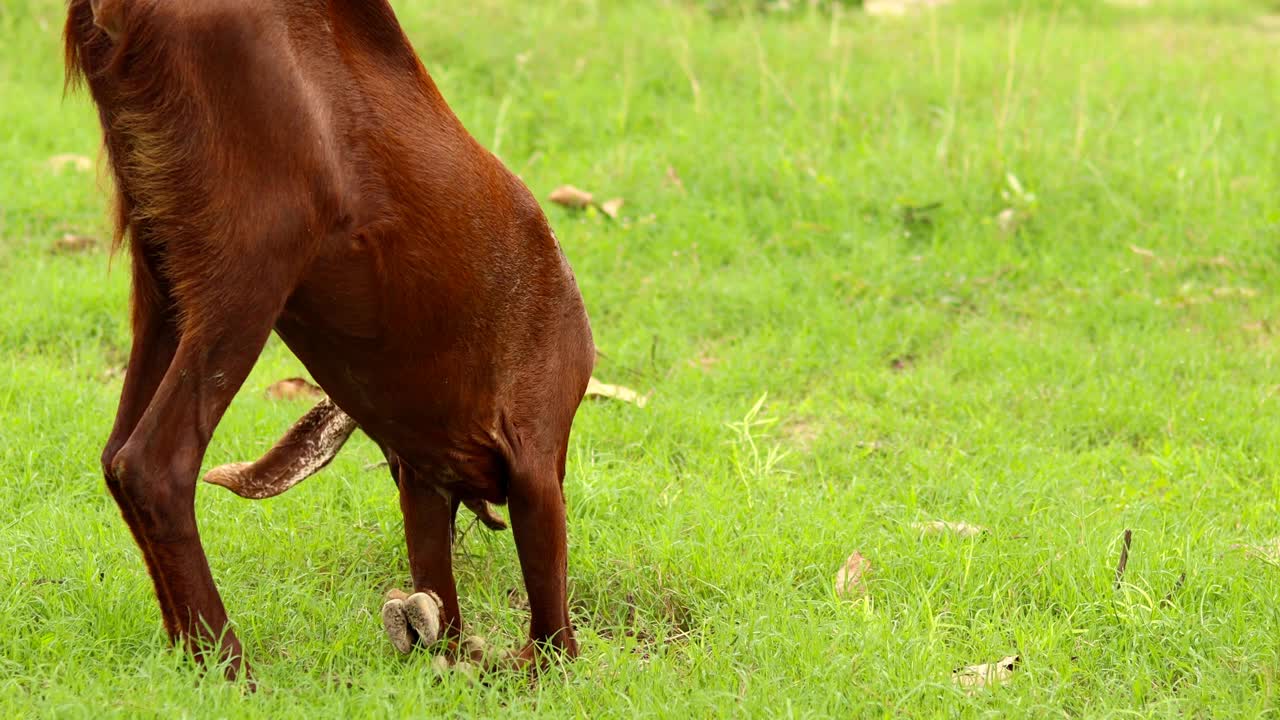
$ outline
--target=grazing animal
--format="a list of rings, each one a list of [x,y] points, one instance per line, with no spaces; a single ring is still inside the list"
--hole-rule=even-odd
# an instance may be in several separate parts
[[[451,525],[457,504],[506,503],[530,605],[530,638],[510,662],[534,668],[543,648],[577,654],[567,605],[564,476],[569,430],[594,366],[594,347],[583,302],[566,259],[540,208],[525,186],[466,132],[419,61],[386,0],[69,0],[64,42],[69,86],[84,79],[98,111],[116,190],[116,244],[127,240],[132,272],[132,348],[116,419],[101,458],[106,482],[144,557],[170,637],[207,661],[216,647],[231,676],[247,669],[198,535],[193,501],[199,468],[215,428],[274,329],[341,410],[393,456],[416,602],[404,612],[411,623],[426,609],[439,614],[415,626],[419,643],[431,643],[434,626],[457,653],[463,628],[451,565]]]

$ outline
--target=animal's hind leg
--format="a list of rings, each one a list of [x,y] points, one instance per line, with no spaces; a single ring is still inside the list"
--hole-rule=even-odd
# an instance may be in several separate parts
[[[183,328],[173,358],[129,438],[110,460],[109,471],[116,483],[115,492],[147,561],[171,639],[184,641],[197,657],[204,658],[210,646],[221,642],[221,656],[229,661],[228,674],[236,675],[242,666],[240,642],[227,627],[227,617],[198,534],[194,505],[195,478],[214,429],[259,355],[286,296],[290,268],[281,269],[278,287],[241,288],[235,276],[237,268],[229,268],[224,278],[209,278],[227,294],[195,305],[197,299],[187,298],[186,317],[199,319]]]
[[[540,650],[554,648],[570,658],[577,656],[577,646],[569,616],[567,596],[567,551],[566,512],[562,486],[563,463],[549,462],[539,465],[512,468],[509,501],[512,529],[530,605],[531,621],[529,643],[514,657],[518,665],[526,665],[535,661]]]
[[[156,575],[151,553],[147,552],[145,538],[138,533],[138,515],[111,467],[115,455],[129,438],[156,391],[176,352],[178,331],[171,298],[164,281],[154,273],[154,264],[144,248],[140,247],[133,252],[133,281],[132,314],[133,340],[122,390],[112,430],[105,444],[101,459],[105,481],[136,541],[143,550],[144,560],[152,577]],[[166,627],[171,627],[175,621],[169,614],[168,604],[162,600],[160,604]]]
[[[430,485],[420,473],[388,452],[389,461],[398,474],[398,484],[414,593],[401,601],[393,599],[384,607],[383,620],[390,638],[399,651],[407,652],[414,642],[427,645],[444,638],[454,646],[461,637],[462,622],[452,567],[452,518],[457,505]],[[403,602],[409,626],[414,629],[414,633],[406,639],[396,635],[396,602]]]

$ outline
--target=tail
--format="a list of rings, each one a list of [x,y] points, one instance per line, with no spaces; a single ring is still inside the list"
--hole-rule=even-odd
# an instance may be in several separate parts
[[[316,473],[330,463],[357,427],[356,422],[326,397],[294,424],[286,433],[262,458],[252,463],[239,462],[215,467],[206,473],[203,480],[208,483],[225,487],[241,497],[252,499],[263,499],[278,495]]]
[[[205,482],[227,488],[237,495],[249,499],[263,499],[277,496],[320,471],[332,461],[357,427],[357,423],[326,397],[299,419],[263,457],[253,463],[239,462],[218,466],[208,471],[203,478]],[[506,522],[484,501],[467,499],[460,501],[478,517],[485,526],[494,530],[506,529]]]

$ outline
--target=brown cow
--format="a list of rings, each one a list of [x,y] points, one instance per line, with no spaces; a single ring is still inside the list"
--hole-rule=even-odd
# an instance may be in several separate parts
[[[416,603],[405,610],[428,644],[434,626],[456,651],[462,628],[451,564],[451,521],[457,503],[506,502],[531,608],[530,640],[511,660],[531,667],[543,648],[577,654],[567,606],[565,510],[562,486],[570,427],[592,371],[594,350],[584,306],[567,262],[537,203],[522,183],[465,131],[418,60],[386,0],[70,0],[65,35],[68,82],[85,78],[98,111],[116,187],[117,242],[128,237],[132,269],[132,351],[116,419],[102,456],[105,480],[144,556],[169,634],[203,659],[217,645],[233,676],[242,669],[242,648],[229,624],[197,531],[193,500],[198,471],[214,430],[274,328],[335,403],[394,457]]]

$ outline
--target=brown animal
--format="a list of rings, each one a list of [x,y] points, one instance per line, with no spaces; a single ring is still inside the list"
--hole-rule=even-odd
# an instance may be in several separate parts
[[[564,477],[569,429],[593,368],[594,350],[584,306],[567,262],[537,203],[522,183],[465,131],[415,55],[386,0],[70,0],[64,37],[69,83],[84,78],[97,107],[116,188],[117,243],[127,237],[131,259],[133,347],[116,419],[102,456],[105,480],[145,558],[168,633],[203,659],[216,646],[233,676],[245,667],[198,535],[193,497],[198,472],[213,431],[274,328],[333,401],[394,457],[416,605],[405,611],[439,610],[422,628],[429,643],[432,624],[457,649],[463,628],[451,566],[451,522],[458,503],[507,503],[531,611],[530,640],[511,662],[532,666],[544,647],[577,654],[567,606]]]

